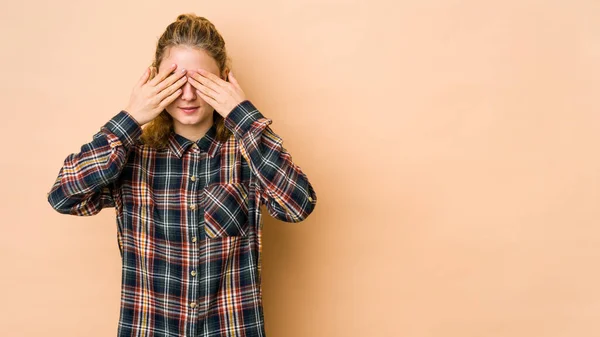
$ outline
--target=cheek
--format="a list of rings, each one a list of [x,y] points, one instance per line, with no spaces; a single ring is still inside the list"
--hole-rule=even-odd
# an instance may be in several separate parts
[[[178,105],[178,99],[176,99],[176,100],[169,104],[166,108],[166,110],[170,112],[175,110],[175,109]]]

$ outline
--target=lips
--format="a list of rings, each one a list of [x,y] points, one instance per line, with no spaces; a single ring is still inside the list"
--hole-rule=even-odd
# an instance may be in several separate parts
[[[187,113],[191,113],[195,112],[198,108],[199,107],[179,107],[181,110]]]

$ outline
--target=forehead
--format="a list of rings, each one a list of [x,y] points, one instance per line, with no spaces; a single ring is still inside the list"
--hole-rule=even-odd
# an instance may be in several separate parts
[[[178,69],[196,70],[199,68],[205,69],[213,73],[218,74],[219,72],[219,68],[215,60],[207,53],[203,50],[188,46],[173,46],[166,49],[163,58],[159,67],[159,72],[167,68],[172,64],[176,64]]]

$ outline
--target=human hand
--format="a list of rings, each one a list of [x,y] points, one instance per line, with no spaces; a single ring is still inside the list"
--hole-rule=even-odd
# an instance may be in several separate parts
[[[177,65],[173,64],[162,73],[157,74],[157,76],[149,80],[152,70],[148,67],[133,89],[131,94],[130,101],[125,110],[141,125],[148,123],[156,117],[171,103],[180,95],[182,91],[180,87],[187,81],[186,70],[182,69],[175,71]]]
[[[200,95],[202,99],[210,105],[224,118],[240,103],[246,100],[245,94],[231,72],[228,73],[229,82],[225,81],[209,71],[202,69],[188,72],[188,80],[192,86],[196,87],[196,92]]]

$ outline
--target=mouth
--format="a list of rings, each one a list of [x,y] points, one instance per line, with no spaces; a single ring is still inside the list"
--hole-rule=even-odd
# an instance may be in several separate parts
[[[195,106],[197,107],[179,107],[179,109],[180,109],[184,112],[190,114],[188,113],[193,113],[198,110],[199,107]]]

